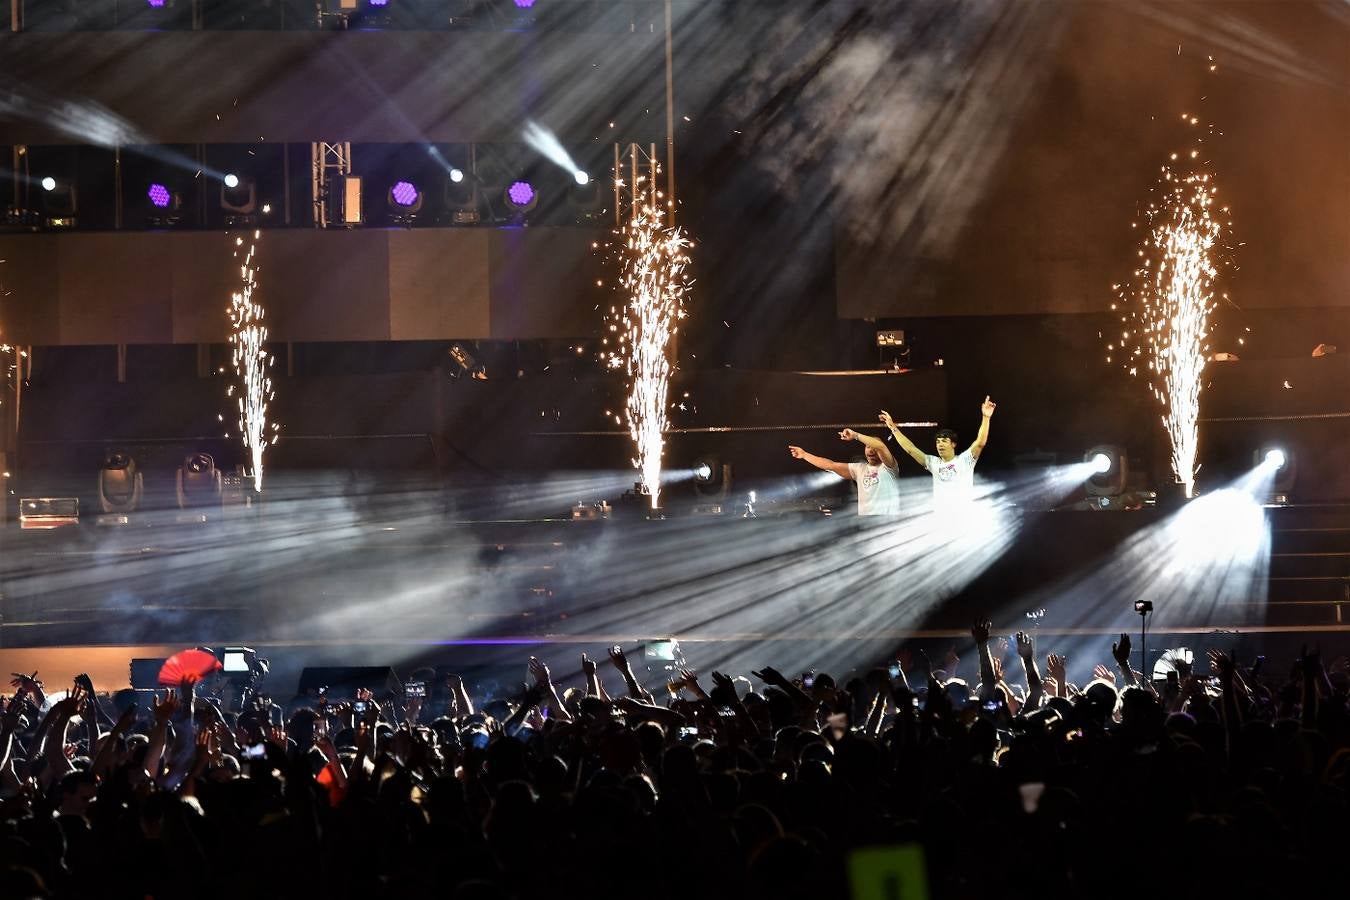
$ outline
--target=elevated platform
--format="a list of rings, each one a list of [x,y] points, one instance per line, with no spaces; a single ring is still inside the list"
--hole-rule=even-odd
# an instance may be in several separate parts
[[[604,645],[665,637],[736,653],[767,644],[867,648],[883,653],[904,639],[950,644],[964,635],[975,615],[990,615],[1002,631],[1025,629],[1074,643],[1097,642],[1140,625],[1130,601],[1151,598],[1157,607],[1149,630],[1172,635],[1248,634],[1302,638],[1350,631],[1350,506],[1255,507],[1255,521],[1192,521],[1156,508],[1124,513],[1013,510],[986,534],[935,534],[926,518],[879,524],[840,513],[827,517],[799,503],[780,518],[692,517],[649,522],[637,511],[605,520],[537,519],[470,521],[454,518],[438,498],[395,498],[363,509],[339,498],[309,504],[231,510],[225,515],[155,513],[118,525],[83,523],[49,531],[21,531],[12,522],[3,533],[1,648],[225,645],[312,649],[308,656],[341,655],[363,645],[379,656],[432,657],[451,648],[533,645]]]

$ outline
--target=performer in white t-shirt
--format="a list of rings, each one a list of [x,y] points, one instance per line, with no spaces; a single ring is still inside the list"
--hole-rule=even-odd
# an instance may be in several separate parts
[[[956,454],[957,432],[948,428],[938,429],[935,439],[937,456],[925,454],[896,427],[889,413],[883,410],[879,419],[886,425],[902,449],[933,476],[934,506],[939,510],[975,499],[973,478],[975,465],[987,442],[991,418],[997,405],[987,395],[981,407],[982,419],[975,441],[962,453]]]
[[[858,513],[865,516],[894,515],[900,512],[899,501],[898,465],[890,450],[882,440],[846,428],[838,434],[843,441],[860,441],[864,446],[865,462],[841,463],[812,454],[795,445],[788,445],[789,452],[794,458],[804,460],[817,468],[856,481],[858,490]]]

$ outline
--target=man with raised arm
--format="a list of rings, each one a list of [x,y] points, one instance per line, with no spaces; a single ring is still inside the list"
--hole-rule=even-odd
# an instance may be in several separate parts
[[[819,469],[832,472],[842,478],[854,480],[858,488],[858,515],[894,515],[899,513],[898,465],[890,450],[882,440],[847,428],[839,433],[840,439],[848,442],[857,441],[863,444],[865,462],[843,463],[814,455],[797,446],[789,445],[788,449],[793,458],[804,460]]]
[[[936,434],[936,456],[925,454],[897,428],[889,413],[882,410],[879,419],[890,431],[901,448],[933,475],[934,503],[938,509],[949,508],[959,502],[969,501],[974,498],[973,476],[975,465],[988,440],[990,424],[996,405],[987,395],[981,407],[982,420],[974,442],[962,453],[956,454],[957,432],[948,428],[939,429]]]

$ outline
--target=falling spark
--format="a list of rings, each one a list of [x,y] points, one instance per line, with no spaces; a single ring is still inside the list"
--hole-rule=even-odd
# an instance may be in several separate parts
[[[619,285],[626,302],[612,313],[609,331],[617,333],[617,347],[603,356],[609,368],[623,371],[628,391],[625,411],[629,433],[637,454],[633,461],[654,509],[658,507],[665,431],[668,425],[668,389],[673,366],[669,346],[685,313],[682,305],[691,285],[687,275],[689,242],[680,228],[664,225],[664,212],[654,196],[635,210],[632,218],[616,235],[620,272]]]
[[[257,285],[254,258],[260,233],[256,230],[240,265],[241,290],[232,294],[230,308],[232,358],[236,381],[227,391],[227,398],[237,394],[238,428],[245,447],[251,454],[254,490],[261,493],[263,473],[263,454],[269,441],[267,415],[273,387],[266,371],[271,365],[271,354],[264,348],[269,334],[263,321],[265,308],[252,297]],[[244,240],[237,237],[235,255],[238,259]]]
[[[1201,165],[1183,174],[1164,166],[1146,216],[1149,226],[1139,255],[1144,258],[1131,284],[1119,287],[1118,302],[1137,323],[1126,336],[1122,349],[1132,338],[1137,344],[1123,365],[1133,374],[1132,356],[1144,355],[1151,391],[1163,407],[1162,422],[1172,445],[1171,464],[1178,483],[1182,484],[1188,497],[1192,496],[1197,468],[1199,400],[1209,347],[1207,343],[1216,306],[1214,283],[1217,273],[1216,248],[1225,225],[1210,216],[1217,192],[1211,175]]]

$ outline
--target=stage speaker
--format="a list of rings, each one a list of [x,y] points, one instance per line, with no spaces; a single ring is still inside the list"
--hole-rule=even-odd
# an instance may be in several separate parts
[[[336,666],[332,667],[305,667],[301,673],[297,692],[302,695],[315,694],[321,687],[328,687],[327,696],[331,699],[351,699],[359,688],[371,690],[377,698],[401,690],[401,684],[393,669],[387,666]]]

